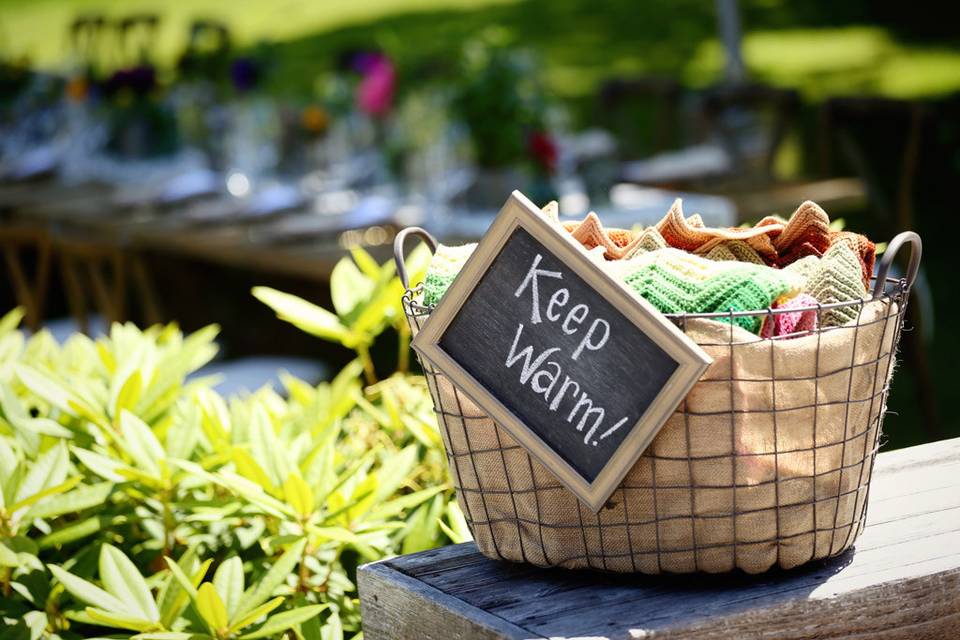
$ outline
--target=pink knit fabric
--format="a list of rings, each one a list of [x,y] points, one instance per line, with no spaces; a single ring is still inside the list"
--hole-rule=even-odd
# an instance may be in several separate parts
[[[782,313],[770,316],[765,319],[760,334],[764,338],[794,334],[800,335],[817,328],[817,313],[815,309],[811,310]],[[776,300],[771,309],[790,309],[815,306],[819,303],[814,297],[808,294],[801,293],[791,298]]]

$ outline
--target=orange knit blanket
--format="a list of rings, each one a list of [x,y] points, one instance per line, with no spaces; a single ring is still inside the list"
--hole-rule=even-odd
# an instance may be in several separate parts
[[[865,286],[869,286],[875,259],[875,245],[864,236],[850,232],[830,231],[830,218],[819,205],[810,201],[803,202],[788,220],[768,215],[751,228],[719,228],[705,227],[699,215],[684,217],[681,200],[677,199],[662,220],[654,226],[641,231],[605,228],[595,213],[591,212],[581,222],[566,222],[562,225],[575,239],[589,249],[602,246],[607,260],[627,259],[641,252],[669,246],[717,260],[737,260],[782,268],[806,256],[821,256],[836,243],[847,244],[858,256]],[[552,203],[544,207],[544,214],[556,221],[556,205]]]

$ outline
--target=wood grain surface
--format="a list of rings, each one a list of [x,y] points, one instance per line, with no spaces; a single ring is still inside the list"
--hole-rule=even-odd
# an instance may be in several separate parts
[[[790,639],[857,638],[960,638],[960,438],[879,454],[871,489],[867,527],[852,550],[833,559],[792,570],[749,576],[744,574],[667,576],[618,575],[539,568],[487,560],[471,542],[362,566],[358,575],[366,640],[390,638],[764,638]]]

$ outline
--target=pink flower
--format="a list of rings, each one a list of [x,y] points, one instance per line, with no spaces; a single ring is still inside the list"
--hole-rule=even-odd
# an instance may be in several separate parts
[[[363,77],[357,89],[356,100],[359,109],[371,116],[380,117],[385,116],[391,107],[396,83],[396,75],[394,67],[387,57],[380,55],[375,55],[366,60],[362,69]]]

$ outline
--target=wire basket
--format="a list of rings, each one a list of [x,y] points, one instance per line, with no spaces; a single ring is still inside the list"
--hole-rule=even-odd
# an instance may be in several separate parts
[[[906,232],[894,237],[880,262],[871,298],[799,309],[666,315],[714,360],[599,512],[595,514],[430,362],[420,359],[439,421],[458,500],[480,551],[488,557],[537,565],[648,573],[726,572],[737,568],[754,574],[778,566],[785,569],[839,554],[851,547],[864,526],[871,473],[878,447],[892,370],[910,289],[919,269],[921,242],[916,233]],[[819,319],[839,311],[856,316],[849,323],[787,336],[760,337],[735,326],[734,318],[814,311]],[[409,289],[402,248],[408,236],[419,235],[435,251],[437,242],[424,230],[410,227],[396,236],[395,249],[398,271],[406,289],[402,303],[412,332],[416,335],[433,310],[421,304],[421,287]],[[904,278],[887,277],[894,257],[905,242],[911,245],[910,262]]]

